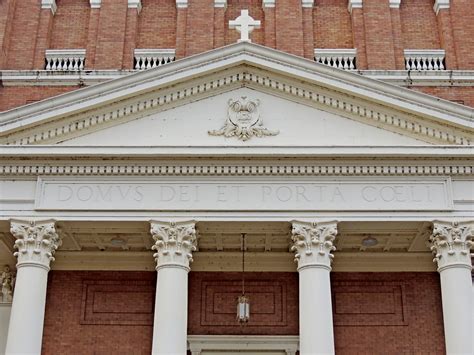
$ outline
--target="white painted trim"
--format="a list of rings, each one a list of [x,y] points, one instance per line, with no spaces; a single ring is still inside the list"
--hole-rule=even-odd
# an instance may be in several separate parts
[[[41,0],[41,8],[44,9],[50,9],[54,16],[57,10],[56,0]]]
[[[227,0],[214,0],[214,7],[217,8],[225,8],[223,9],[227,8]]]
[[[263,8],[274,8],[276,3],[276,0],[263,0],[262,3]]]
[[[443,9],[449,9],[450,7],[450,0],[435,0],[435,2],[433,8],[436,14],[437,16],[439,12],[439,11]]]
[[[226,351],[241,352],[239,351],[258,353],[271,350],[284,352],[288,355],[294,355],[299,347],[299,336],[277,336],[233,335],[189,335],[188,338],[189,349],[193,355],[200,355],[202,351],[219,351],[216,353],[221,354]]]
[[[179,9],[183,9],[188,7],[188,0],[176,0],[176,7]]]
[[[348,0],[348,10],[352,15],[352,10],[356,8],[363,8],[363,0]]]
[[[305,8],[313,8],[314,6],[314,0],[301,0],[302,7]]]
[[[126,97],[157,89],[171,83],[181,82],[197,75],[207,75],[220,69],[227,68],[245,63],[273,72],[279,72],[310,84],[316,84],[374,102],[397,108],[413,114],[426,117],[446,125],[459,125],[472,128],[474,113],[473,109],[409,90],[387,84],[345,71],[339,70],[304,59],[251,43],[238,43],[193,56],[159,67],[55,97],[30,105],[17,108],[0,114],[0,132],[5,132],[65,116],[92,107],[118,101]]]
[[[75,86],[84,85],[89,86],[115,79],[121,78],[137,72],[136,70],[86,70],[71,73],[58,71],[53,72],[42,70],[0,70],[0,79],[4,87],[11,86]],[[395,70],[358,70],[352,72],[366,77],[395,85],[407,87],[420,86],[464,87],[474,86],[474,70],[468,70],[420,71]]]

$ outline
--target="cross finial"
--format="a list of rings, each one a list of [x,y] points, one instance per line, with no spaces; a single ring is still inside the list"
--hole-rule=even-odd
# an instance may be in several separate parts
[[[248,10],[241,10],[241,14],[234,20],[229,21],[229,29],[235,29],[242,35],[238,42],[251,42],[249,35],[255,28],[260,28],[260,20],[255,20],[248,14]]]

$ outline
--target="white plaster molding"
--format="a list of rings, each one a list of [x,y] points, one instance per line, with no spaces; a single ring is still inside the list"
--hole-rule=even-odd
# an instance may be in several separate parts
[[[457,222],[433,221],[433,232],[430,238],[431,248],[435,257],[433,261],[437,263],[439,272],[450,267],[465,267],[471,270],[472,266],[471,262],[470,251],[474,246],[474,228],[473,230],[474,221],[461,223]]]
[[[0,276],[1,291],[0,298],[0,303],[11,303],[13,299],[13,291],[15,278],[15,274],[10,268],[7,264],[3,269],[3,270]]]
[[[135,9],[137,10],[138,14],[141,12],[142,6],[141,0],[128,0],[128,8]]]
[[[57,10],[56,0],[41,0],[41,8],[44,9],[50,9],[54,16]]]
[[[195,221],[177,222],[165,222],[151,221],[150,224],[151,225],[150,232],[155,242],[151,248],[157,252],[153,255],[157,264],[157,270],[164,267],[183,267],[189,270],[189,266],[193,259],[191,254],[196,250],[197,242],[195,225]]]
[[[313,8],[314,6],[314,0],[301,0],[302,7],[305,8]]]
[[[214,136],[235,137],[241,140],[246,141],[253,137],[273,136],[278,135],[278,131],[269,130],[263,126],[263,121],[260,115],[259,106],[261,101],[257,100],[252,100],[242,96],[240,99],[235,100],[231,99],[228,101],[227,116],[226,122],[222,128],[218,130],[212,130],[208,131],[209,135]]]
[[[34,221],[12,220],[10,231],[16,239],[14,247],[18,250],[13,254],[18,258],[17,268],[27,265],[34,265],[49,270],[50,262],[54,260],[54,254],[56,250],[61,244],[61,240],[55,228],[55,222],[50,220],[44,221]]]
[[[262,3],[263,8],[275,8],[276,0],[263,0]]]
[[[101,4],[102,0],[89,0],[90,5],[91,9],[97,9],[101,8]]]
[[[333,257],[333,251],[337,249],[334,245],[334,241],[337,234],[337,221],[323,222],[309,222],[292,221],[292,238],[293,244],[290,251],[295,252],[295,260],[298,264],[298,270],[311,266],[322,267],[330,270]]]
[[[435,2],[433,8],[436,14],[437,16],[439,12],[439,11],[443,9],[449,9],[450,7],[450,0],[435,0]]]
[[[234,78],[228,83],[235,85],[239,82],[252,87],[256,87],[277,93],[285,93],[308,103],[315,102],[331,105],[331,101],[327,95],[310,94],[306,88],[298,87],[302,82],[334,89],[341,93],[347,93],[356,98],[359,103],[346,106],[351,108],[350,117],[375,120],[379,126],[377,113],[373,110],[366,111],[360,106],[360,100],[382,103],[385,108],[398,108],[397,117],[404,112],[411,117],[421,117],[439,125],[437,129],[425,135],[421,132],[420,138],[429,139],[460,144],[464,138],[457,138],[445,131],[447,126],[454,130],[464,127],[469,130],[474,116],[473,109],[409,90],[389,85],[348,72],[312,63],[303,58],[299,58],[267,48],[247,43],[240,43],[191,57],[154,69],[116,80],[110,81],[62,95],[33,104],[11,110],[0,114],[0,135],[4,136],[20,129],[47,121],[55,121],[60,122],[59,118],[69,116],[74,112],[80,112],[88,109],[88,103],[94,103],[94,107],[120,101],[130,96],[130,91],[143,93],[162,88],[168,83],[189,80],[205,73],[214,72],[224,67],[229,68],[244,63],[270,71],[275,80],[267,80],[269,73],[265,72],[263,76],[257,72],[249,73]],[[415,123],[413,132],[417,132],[419,122],[407,122],[405,118],[401,121],[397,118],[392,125],[385,121],[399,132],[412,130]],[[289,85],[276,79],[278,73],[287,73],[286,79],[292,78],[295,84]],[[179,95],[171,95],[171,105],[183,98]],[[211,94],[215,88],[211,85],[206,86],[200,83]],[[95,119],[86,120],[86,124],[96,125]],[[216,80],[216,77],[209,76],[209,80]],[[24,142],[36,140],[31,137]],[[45,137],[51,138],[48,132]]]
[[[176,0],[176,7],[179,9],[184,9],[188,7],[188,0]]]
[[[352,10],[358,8],[363,8],[363,0],[348,0],[348,10],[352,15]]]
[[[399,9],[401,4],[401,0],[389,0],[389,7],[392,8]]]
[[[225,8],[223,9],[227,8],[227,0],[214,0],[214,7],[217,8]]]

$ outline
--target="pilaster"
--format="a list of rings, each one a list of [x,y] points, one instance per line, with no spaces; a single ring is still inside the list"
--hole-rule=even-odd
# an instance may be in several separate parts
[[[42,0],[41,5],[41,9],[38,21],[38,26],[35,49],[33,65],[33,69],[44,69],[44,65],[45,51],[49,48],[50,44],[52,31],[53,21],[54,16],[56,12],[57,8],[55,0]]]
[[[456,54],[456,50],[454,40],[453,28],[451,16],[450,0],[435,0],[434,10],[436,14],[439,34],[441,44],[441,48],[445,50],[445,55],[446,65],[445,67],[449,70],[453,70],[458,69],[458,66]]]
[[[402,33],[401,17],[400,10],[400,6],[401,0],[389,0],[390,13],[391,17],[391,21],[393,40],[393,46],[395,66],[396,70],[404,70],[405,68],[404,53]]]
[[[366,42],[365,35],[366,31],[365,26],[364,16],[362,4],[362,0],[349,0],[348,5],[348,11],[350,12],[351,16],[352,31],[354,48],[358,49],[357,50],[357,69],[367,69],[367,61]]]
[[[225,19],[225,14],[227,7],[227,0],[214,0],[214,39],[213,48],[217,48],[221,47],[225,45],[225,30],[226,26]]]
[[[313,12],[314,0],[302,0],[302,7],[303,29],[303,34],[304,56],[306,58],[312,60],[314,56],[314,32],[313,23],[314,25]]]
[[[14,12],[16,3],[16,0],[5,0],[0,2],[0,69],[5,69],[6,65],[7,57],[7,53],[10,42],[11,32],[13,21]]]
[[[177,16],[176,23],[177,28],[176,29],[176,59],[182,58],[186,56],[186,44],[187,24],[187,20],[188,4],[187,0],[176,0],[176,6],[177,10],[176,12]]]
[[[125,40],[123,56],[123,63],[122,67],[125,69],[134,69],[134,49],[136,48],[136,44],[138,31],[138,19],[142,6],[140,0],[128,0],[127,18],[126,23],[125,36]]]
[[[276,0],[263,0],[262,3],[264,15],[264,19],[263,20],[264,24],[263,29],[264,27],[264,42],[266,47],[276,48],[276,32],[275,23],[276,19],[275,8]]]

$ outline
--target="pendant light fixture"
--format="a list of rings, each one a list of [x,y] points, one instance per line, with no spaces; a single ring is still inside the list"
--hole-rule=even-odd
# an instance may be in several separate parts
[[[242,261],[242,275],[241,273],[242,279],[241,278],[242,286],[242,294],[238,298],[237,303],[237,319],[240,325],[244,325],[248,323],[250,314],[249,309],[249,301],[245,294],[245,240],[246,234],[242,232],[241,239]]]

